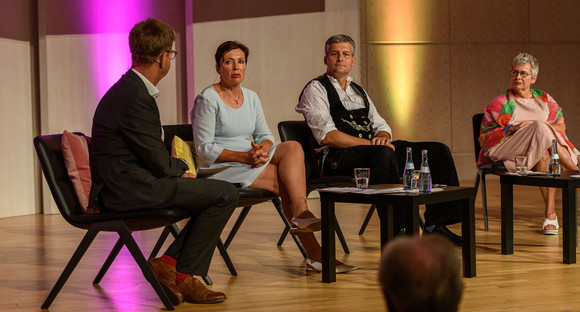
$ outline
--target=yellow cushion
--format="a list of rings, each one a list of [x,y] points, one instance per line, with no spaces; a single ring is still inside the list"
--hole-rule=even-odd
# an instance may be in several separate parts
[[[174,136],[172,143],[171,157],[183,159],[186,161],[189,168],[186,172],[193,174],[196,177],[198,172],[199,167],[198,162],[196,156],[192,152],[193,142],[189,141],[185,141],[177,136]]]

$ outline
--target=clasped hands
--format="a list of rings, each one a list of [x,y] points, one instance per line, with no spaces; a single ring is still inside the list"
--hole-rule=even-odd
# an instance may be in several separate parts
[[[251,165],[253,166],[251,167],[259,167],[267,163],[270,158],[268,153],[269,151],[269,147],[264,144],[257,144],[253,142],[251,142],[252,149],[247,152],[247,163]]]

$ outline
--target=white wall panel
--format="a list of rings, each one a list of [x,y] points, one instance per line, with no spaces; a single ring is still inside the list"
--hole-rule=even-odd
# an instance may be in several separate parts
[[[16,216],[37,213],[36,196],[37,185],[36,180],[36,161],[32,142],[34,134],[33,107],[33,97],[32,82],[31,46],[29,42],[25,42],[7,39],[0,39],[0,67],[3,73],[0,77],[0,95],[2,93],[0,121],[0,144],[2,148],[0,155],[0,217]]]

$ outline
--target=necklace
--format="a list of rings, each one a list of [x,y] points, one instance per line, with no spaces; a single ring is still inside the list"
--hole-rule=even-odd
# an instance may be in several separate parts
[[[222,91],[225,96],[229,98],[235,102],[236,106],[239,106],[239,97],[237,97],[235,98],[227,94],[226,91],[221,84],[219,84]],[[232,92],[231,89],[230,92]]]

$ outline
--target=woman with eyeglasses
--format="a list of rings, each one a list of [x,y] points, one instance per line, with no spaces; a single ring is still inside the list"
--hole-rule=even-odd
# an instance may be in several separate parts
[[[254,91],[241,87],[245,75],[249,50],[246,46],[236,41],[226,41],[219,46],[215,54],[216,70],[220,78],[219,82],[209,86],[196,97],[194,107],[190,114],[193,125],[195,149],[203,167],[217,167],[226,164],[231,167],[211,177],[238,184],[244,187],[269,191],[280,196],[285,216],[296,226],[290,232],[297,235],[305,249],[308,257],[306,261],[307,270],[321,271],[321,247],[313,233],[321,229],[321,221],[310,212],[307,205],[304,157],[301,145],[295,141],[290,141],[274,144],[274,138],[266,122],[259,98]],[[351,271],[357,268],[337,261],[336,266],[337,273]]]
[[[539,63],[533,56],[527,53],[520,53],[512,59],[510,74],[510,88],[503,94],[498,96],[489,104],[485,107],[478,140],[482,148],[477,165],[495,162],[503,162],[508,172],[515,172],[514,157],[519,156],[526,156],[526,164],[529,171],[548,172],[553,139],[557,139],[557,148],[562,170],[577,170],[579,152],[569,140],[566,135],[566,126],[561,108],[551,96],[543,91],[531,88],[538,78]],[[558,234],[559,226],[555,206],[555,188],[539,187],[545,203],[545,217],[542,227],[544,234]]]

